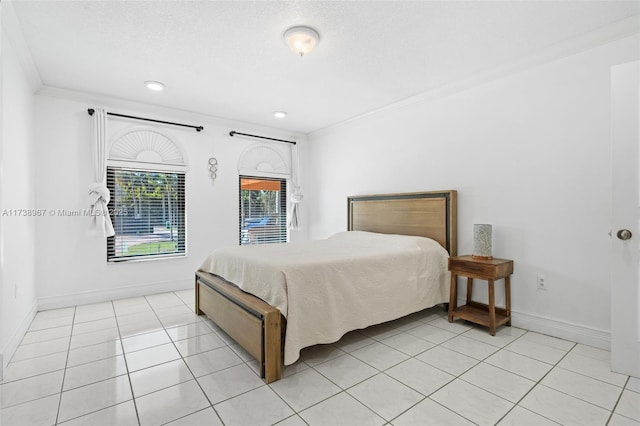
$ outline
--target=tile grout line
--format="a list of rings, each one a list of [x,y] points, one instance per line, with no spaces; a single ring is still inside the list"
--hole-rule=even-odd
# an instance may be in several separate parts
[[[565,392],[544,384],[542,383],[536,383],[536,386],[539,385],[570,397],[588,404],[594,407],[607,411],[613,412],[617,403],[614,405],[613,409],[608,409],[574,395]],[[597,379],[593,377],[578,373],[571,370],[566,369],[555,364],[552,369],[542,378],[541,377],[541,381],[552,371],[557,368],[589,379],[595,380],[608,385],[615,387],[620,388],[620,395],[616,401],[618,401],[625,389],[622,387],[606,382]]]
[[[67,367],[70,354],[71,347],[71,343],[73,336],[73,331],[75,323],[75,317],[77,309],[77,306],[74,306],[69,339],[69,347],[67,351],[67,354],[65,362],[65,366],[63,372],[63,377],[62,382],[60,386],[60,391],[59,395],[58,406],[54,422],[54,425],[57,425],[60,414],[61,404],[63,395],[64,385],[66,377]]]
[[[313,369],[339,388],[341,389],[341,391],[321,401],[319,401],[304,409],[306,410],[327,400],[328,399],[341,393],[345,393],[349,395],[362,405],[375,414],[379,416],[389,423],[422,402],[427,399],[431,400],[429,396],[436,392],[472,368],[479,364],[482,360],[457,376],[452,376],[455,378],[448,382],[433,392],[428,395],[425,395],[419,391],[393,377],[385,372],[390,369],[407,361],[413,358],[420,362],[422,362],[447,374],[451,375],[450,373],[431,365],[416,358],[417,356],[454,338],[462,335],[471,329],[457,333],[434,325],[432,326],[456,335],[439,343],[435,343],[411,334],[408,331],[421,325],[417,325],[416,327],[413,327],[408,330],[400,330],[397,328],[391,327],[400,332],[380,340],[373,336],[367,335],[363,333],[363,335],[375,341],[374,342],[357,349],[352,352],[362,349],[371,345],[374,343],[380,343],[389,348],[408,356],[409,358],[403,360],[390,366],[383,370],[381,370],[354,355],[350,352],[345,352],[345,354],[354,358],[368,366],[378,371],[377,373],[357,383],[352,385],[345,389],[343,389],[336,383],[316,369],[315,367],[329,362],[332,360],[345,355],[341,355],[337,357],[309,367]],[[421,395],[421,399],[390,420],[387,420],[378,413],[350,394],[348,390],[368,380],[382,374]],[[401,334],[407,334],[415,338],[435,345],[434,346],[419,353],[414,355],[408,354],[381,341]],[[422,322],[418,320],[423,325],[429,324],[429,323],[438,319],[437,317],[428,322]],[[491,354],[484,358],[490,356],[502,348],[498,348]],[[454,413],[466,419],[465,417],[458,413]],[[445,407],[449,411],[453,412],[450,408]],[[456,352],[453,349],[448,349]],[[443,318],[441,315],[439,318]],[[461,354],[467,356],[469,355],[463,354]]]
[[[606,423],[608,425],[611,421],[612,418],[619,403],[630,380],[630,375],[625,382],[624,387],[623,385],[622,390],[618,396],[609,416]],[[622,416],[625,417],[627,416]]]
[[[429,399],[439,404],[438,402],[430,399],[429,396],[441,389],[466,372],[478,365],[482,360],[479,361],[473,366],[456,376],[452,376],[454,379],[446,383],[428,395],[425,395],[419,391],[393,377],[386,373],[386,371],[411,359],[416,359],[416,360],[445,373],[450,375],[452,374],[430,364],[416,358],[417,356],[434,348],[454,338],[462,335],[471,329],[457,333],[432,325],[433,326],[456,335],[439,343],[435,343],[409,333],[408,331],[412,329],[429,323],[438,319],[437,317],[428,322],[421,322],[421,324],[411,328],[408,330],[401,330],[394,328],[395,330],[399,330],[399,333],[386,337],[385,339],[379,340],[375,337],[363,333],[363,335],[375,341],[351,352],[345,352],[345,354],[378,371],[374,375],[364,379],[357,383],[352,385],[345,389],[343,389],[336,383],[316,369],[315,367],[329,362],[343,355],[330,359],[318,364],[311,366],[309,366],[332,383],[340,388],[341,392],[331,396],[330,398],[343,392],[349,395],[362,405],[372,412],[384,419],[385,421],[390,422],[416,406],[425,400]],[[424,397],[403,411],[392,419],[388,421],[378,413],[350,394],[348,390],[380,374],[382,374],[414,391]],[[409,358],[403,360],[390,366],[383,370],[381,370],[352,354],[351,353],[372,345],[377,342],[391,349],[408,356]],[[381,341],[401,334],[406,334],[416,339],[418,339],[434,345],[435,346],[413,355],[408,354]],[[304,409],[306,410],[322,402],[327,401],[324,399]],[[456,413],[452,410],[446,407],[448,410],[466,419],[466,418],[459,413]],[[498,348],[491,354],[484,358],[490,356],[502,348]],[[446,349],[459,353],[453,349],[445,348]],[[465,353],[461,355],[468,356]]]
[[[197,379],[198,379],[189,366],[185,359],[185,358],[176,345],[175,342],[168,333],[166,328],[157,313],[155,308],[150,304],[153,312],[156,317],[162,326],[165,333],[168,336],[171,343],[176,351],[180,357],[179,359],[181,360],[189,371],[198,387],[209,404],[209,406],[202,409],[175,419],[173,419],[168,422],[162,423],[165,424],[170,423],[193,414],[211,407],[216,415],[224,426],[224,423],[218,412],[215,409],[208,396]],[[179,296],[175,295],[175,291],[170,293],[173,294],[185,305],[189,307]],[[221,339],[227,348],[228,344]],[[173,385],[163,389],[167,389],[173,386],[177,386],[178,385]],[[199,317],[198,315],[198,320],[202,322]],[[146,395],[150,395],[155,392],[153,392]]]
[[[331,383],[340,389],[340,391],[332,395],[327,398],[317,402],[308,407],[305,408],[301,411],[305,411],[321,403],[342,393],[344,393],[350,396],[360,404],[387,422],[389,422],[383,417],[354,396],[349,393],[348,390],[372,378],[384,373],[383,371],[358,358],[350,353],[345,352],[345,354],[308,367],[315,371]],[[376,373],[346,388],[343,388],[320,371],[315,367],[328,363],[343,356],[349,356],[376,370]],[[300,412],[295,413],[300,415]],[[370,346],[368,345],[364,347]]]
[[[202,387],[196,376],[193,372],[184,358],[185,358],[175,345],[175,341],[169,336],[170,339],[181,358],[180,358],[193,377],[196,383],[200,389],[206,399],[209,403],[210,406],[221,423],[224,426],[225,424],[221,416],[215,408],[209,397]],[[235,355],[235,353],[228,343],[223,340],[216,332],[215,330],[210,327],[205,323],[201,320],[200,316],[195,312],[195,308],[193,308],[185,301],[183,299],[176,295],[183,303],[188,308],[193,311],[194,315],[198,316],[199,323],[195,324],[203,324],[211,330],[213,334],[217,336],[225,345],[224,347],[228,347]],[[235,366],[231,366],[217,371],[222,371],[233,367]],[[180,417],[182,418],[186,417],[195,413],[196,412]],[[236,354],[242,361],[246,364],[243,359]],[[204,409],[196,411],[197,412],[204,410],[209,407],[205,407]],[[164,326],[161,321],[161,323],[166,333],[166,329]],[[155,314],[155,309],[152,308]],[[195,301],[193,306],[195,307]],[[199,335],[193,337],[199,337]],[[219,349],[215,348],[211,350]],[[179,420],[175,419],[171,421]],[[176,292],[171,292],[174,294]],[[186,338],[182,340],[187,340]]]
[[[514,341],[518,340],[528,333],[526,330],[522,335],[493,352],[477,362],[475,365],[469,368],[455,377],[455,379],[447,383],[448,384],[452,382],[457,379],[462,381],[476,388],[488,393],[505,401],[513,405],[504,415],[499,418],[495,424],[497,424],[509,414],[517,405],[521,401],[524,396],[516,403],[506,399],[505,398],[466,380],[461,377],[474,368],[483,363],[490,357],[496,353],[502,350],[508,350],[504,348]],[[462,414],[457,412],[453,412],[456,414],[467,419]],[[507,370],[502,370],[521,377],[523,377]],[[535,383],[531,388],[525,395],[529,393],[536,385]],[[446,408],[449,408],[434,400],[433,401],[441,405]],[[454,349],[446,348],[455,352],[460,353]],[[465,334],[467,332],[464,332],[459,335]],[[469,355],[461,354],[464,355],[469,357]],[[454,410],[448,409],[452,412]],[[487,363],[487,365],[493,365]],[[472,421],[468,419],[467,420]]]
[[[113,407],[125,402],[130,401],[129,400],[118,403],[104,407],[88,412],[82,414],[65,420],[63,423],[66,422],[84,417]],[[122,375],[100,380],[96,382],[92,383],[85,384],[69,390],[70,391],[93,385],[122,376]],[[115,358],[113,357],[102,358],[102,359],[72,366],[71,368],[89,364],[93,362],[98,362],[106,359]],[[128,369],[126,365],[126,360],[124,356],[124,350],[123,352],[123,359],[125,362],[125,368],[127,368],[127,377],[128,375]],[[119,341],[121,345],[120,339],[112,340],[113,341]],[[65,377],[67,368],[65,367]],[[56,422],[54,425],[58,424],[56,417]],[[117,324],[117,318],[116,320],[116,326]],[[101,330],[95,330],[96,332]],[[81,334],[87,334],[86,332]],[[132,395],[132,401],[133,399],[133,393]],[[60,395],[62,396],[63,391]],[[118,355],[114,356],[117,357]]]
[[[71,329],[71,333],[69,337],[69,345],[66,354],[65,366],[61,369],[54,371],[63,371],[63,381],[61,385],[61,389],[59,393],[58,410],[56,416],[56,423],[57,425],[61,403],[61,399],[63,394],[64,380],[66,377],[66,371],[68,367],[68,361],[70,353],[71,348],[70,347],[73,336],[73,331],[75,323],[75,319],[76,307],[73,307],[74,311],[74,317],[73,317],[70,325]],[[130,379],[130,374],[126,359],[125,353],[123,349],[122,353],[123,359],[125,363],[127,374],[132,392],[132,399],[134,402],[135,407],[135,398],[133,392],[132,385]],[[109,408],[119,404],[115,404],[109,406],[98,409],[91,412],[85,413],[79,416],[65,420],[65,422],[71,420],[85,416]],[[119,341],[122,350],[122,339],[120,335],[117,339],[109,341]],[[116,321],[116,326],[118,329],[118,335],[119,333],[119,328],[117,320],[117,316],[114,311],[114,318]],[[89,383],[73,389],[77,389],[94,384],[95,383]],[[91,361],[86,363],[78,364],[77,366],[85,365],[96,361]],[[33,401],[40,399],[47,398],[42,396],[42,398],[38,398],[29,401],[25,401],[25,403]],[[89,334],[94,333],[102,330],[95,330],[90,332],[82,334]],[[47,373],[41,373],[36,375],[28,377],[35,377],[44,374],[49,374]],[[84,346],[87,347],[101,344],[102,343],[97,343],[95,344]],[[157,314],[152,306],[151,308],[158,319]],[[106,379],[95,382],[96,383],[102,382],[110,379]],[[104,359],[108,359],[113,357],[106,357],[108,358],[103,358],[97,361],[100,361]],[[163,330],[166,334],[166,329],[163,324]],[[171,328],[179,327],[183,325],[179,325]],[[209,328],[214,335],[216,333]],[[170,341],[176,345],[170,337]],[[41,356],[37,357],[31,358],[29,359],[33,359],[41,357]],[[101,319],[96,319],[91,321],[97,321]],[[137,410],[137,405],[136,408],[136,415],[138,415]],[[184,325],[189,325],[193,323],[183,324]],[[227,347],[228,347],[227,343],[223,342]],[[111,301],[112,305],[113,307],[113,301]],[[146,332],[141,334],[147,334]],[[91,322],[90,320],[86,322]],[[38,341],[34,343],[39,343]],[[15,405],[20,405],[19,403]],[[56,394],[50,395],[52,396]],[[139,416],[138,421],[139,423]],[[42,355],[43,356],[47,355]]]
[[[122,350],[122,354],[125,365],[126,372],[130,390],[135,413],[138,424],[139,425],[141,424],[135,395],[132,384],[131,379],[128,363],[122,340],[122,337],[120,333],[120,325],[118,320],[118,316],[116,311],[114,302],[112,299],[111,303],[115,318],[116,322],[116,326],[118,333],[118,341]]]
[[[573,343],[571,348],[567,350],[563,356],[554,364],[549,364],[534,358],[529,357],[525,355],[520,354],[512,352],[518,355],[524,356],[535,361],[541,362],[551,366],[551,368],[536,382],[534,384],[528,392],[524,395],[515,403],[505,399],[505,401],[513,404],[510,410],[507,411],[498,421],[498,422],[505,418],[509,414],[536,386],[540,385],[545,386],[540,383],[554,368],[563,368],[557,365],[578,345],[574,342],[570,342]],[[522,338],[531,331],[525,329],[525,333],[509,342],[505,345],[501,347],[495,347],[498,349],[480,361],[473,366],[456,376],[456,379],[460,379],[466,383],[491,394],[502,399],[504,399],[503,397],[469,382],[461,377],[463,375],[470,370],[476,367],[481,363],[485,363],[486,359],[487,359],[494,354],[500,351],[505,350],[509,352],[513,351],[511,351],[505,348],[510,344]],[[525,379],[532,380],[528,378],[518,374],[502,368],[498,366],[493,366],[495,365],[487,363],[485,364],[490,365],[509,373]],[[603,408],[593,404],[571,395],[565,394],[567,395],[589,404],[599,408]],[[469,355],[457,351],[454,349],[442,347],[461,354],[467,356]],[[467,333],[468,331],[474,329],[472,328],[468,330],[460,333],[455,337],[461,336]],[[532,412],[542,417],[547,418],[524,407],[520,407]],[[548,345],[540,344],[541,346],[550,347],[548,348],[558,349]],[[472,339],[482,343],[487,343],[474,339]],[[460,413],[455,412],[455,414],[462,416]],[[424,353],[431,349],[428,349],[423,352]],[[418,361],[425,362],[420,360],[416,358]],[[432,364],[426,363],[430,366]],[[447,340],[448,341],[454,338],[452,338]],[[444,407],[448,409],[448,407],[442,406]],[[441,344],[435,345],[440,346]],[[451,373],[444,371],[449,374]],[[453,412],[451,409],[448,410]],[[445,343],[445,341],[441,343]],[[447,385],[445,384],[443,387]],[[434,391],[432,394],[436,392]]]
[[[310,367],[342,390],[341,391],[304,409],[303,411],[308,409],[325,401],[330,398],[335,396],[341,393],[345,393],[355,399],[360,404],[375,414],[383,419],[388,423],[410,410],[425,400],[430,398],[428,397],[460,376],[453,376],[454,379],[446,383],[433,392],[428,395],[425,395],[419,391],[393,377],[386,373],[390,369],[403,363],[411,359],[415,359],[418,361],[451,375],[451,374],[416,358],[417,356],[454,338],[465,333],[469,330],[458,333],[454,336],[440,343],[435,343],[411,334],[407,331],[420,326],[418,324],[417,326],[405,331],[394,328],[395,330],[399,330],[399,333],[386,337],[385,339],[379,340],[375,337],[363,333],[363,335],[373,340],[373,342],[350,352],[343,351],[346,355],[341,355]],[[393,380],[417,393],[423,397],[421,399],[394,417],[390,420],[386,420],[382,415],[366,405],[361,401],[353,396],[348,391],[356,386],[381,374]],[[320,371],[316,369],[317,366],[325,364],[340,357],[347,355],[361,362],[377,371],[377,373],[358,382],[344,389],[327,377]],[[391,349],[410,357],[390,366],[383,370],[381,370],[365,361],[352,354],[354,352],[372,345],[375,343],[380,343]],[[401,334],[405,334],[434,345],[434,346],[416,354],[412,355],[406,353],[381,341]],[[429,322],[421,322],[421,325],[429,324]],[[464,418],[460,413],[454,413],[457,414]],[[434,325],[433,327],[444,329]],[[438,318],[434,318],[432,321],[436,320]],[[447,408],[448,410],[453,412],[452,410]],[[340,349],[337,345],[336,348]],[[449,330],[444,330],[449,332]]]
[[[547,375],[552,371],[558,366],[558,365],[571,351],[578,343],[573,342],[573,346],[554,364],[553,364],[551,369],[544,374],[513,406],[510,410],[509,410],[499,419],[497,423],[503,420],[514,408],[519,406],[519,405],[536,387],[541,386],[545,386],[541,383]],[[528,410],[544,418],[557,423],[553,420],[535,411]],[[529,333],[529,330],[521,336],[522,337]],[[526,407],[520,407],[526,409]]]

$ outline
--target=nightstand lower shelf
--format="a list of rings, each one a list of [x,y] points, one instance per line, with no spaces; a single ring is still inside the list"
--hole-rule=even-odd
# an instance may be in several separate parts
[[[469,302],[471,303],[458,307],[451,315],[451,320],[459,319],[463,319],[483,326],[490,327],[489,309],[488,305],[476,302]],[[507,314],[506,310],[501,308],[495,307],[495,327],[505,324],[509,325],[511,318]]]

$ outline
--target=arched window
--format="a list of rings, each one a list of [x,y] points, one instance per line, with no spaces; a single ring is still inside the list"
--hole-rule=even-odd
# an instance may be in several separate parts
[[[184,154],[175,141],[165,134],[155,129],[132,129],[118,136],[110,147],[107,168],[107,185],[111,193],[109,209],[116,236],[108,237],[107,250],[107,259],[111,262],[154,257],[184,256],[186,251],[185,206],[185,176],[187,166]]]
[[[290,159],[269,146],[257,145],[249,148],[242,154],[238,162],[240,205],[239,224],[239,241],[241,245],[251,244],[282,243],[287,242],[287,180],[290,176]]]

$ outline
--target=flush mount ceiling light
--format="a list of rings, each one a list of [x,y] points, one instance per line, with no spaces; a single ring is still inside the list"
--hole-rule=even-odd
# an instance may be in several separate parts
[[[145,85],[149,90],[156,91],[160,91],[164,90],[165,86],[163,83],[156,81],[147,81],[146,80]]]
[[[293,52],[301,56],[310,53],[319,42],[319,36],[318,32],[311,28],[303,26],[296,26],[286,30],[283,37],[285,42]]]
[[[280,119],[285,118],[287,115],[288,114],[284,111],[274,111],[273,114],[274,117]]]

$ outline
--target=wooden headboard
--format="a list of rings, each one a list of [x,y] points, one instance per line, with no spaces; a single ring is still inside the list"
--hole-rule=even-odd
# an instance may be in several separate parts
[[[352,196],[348,197],[348,230],[373,232],[390,234],[411,235],[427,237],[437,241],[453,256],[457,255],[457,191],[453,190],[441,191]]]

